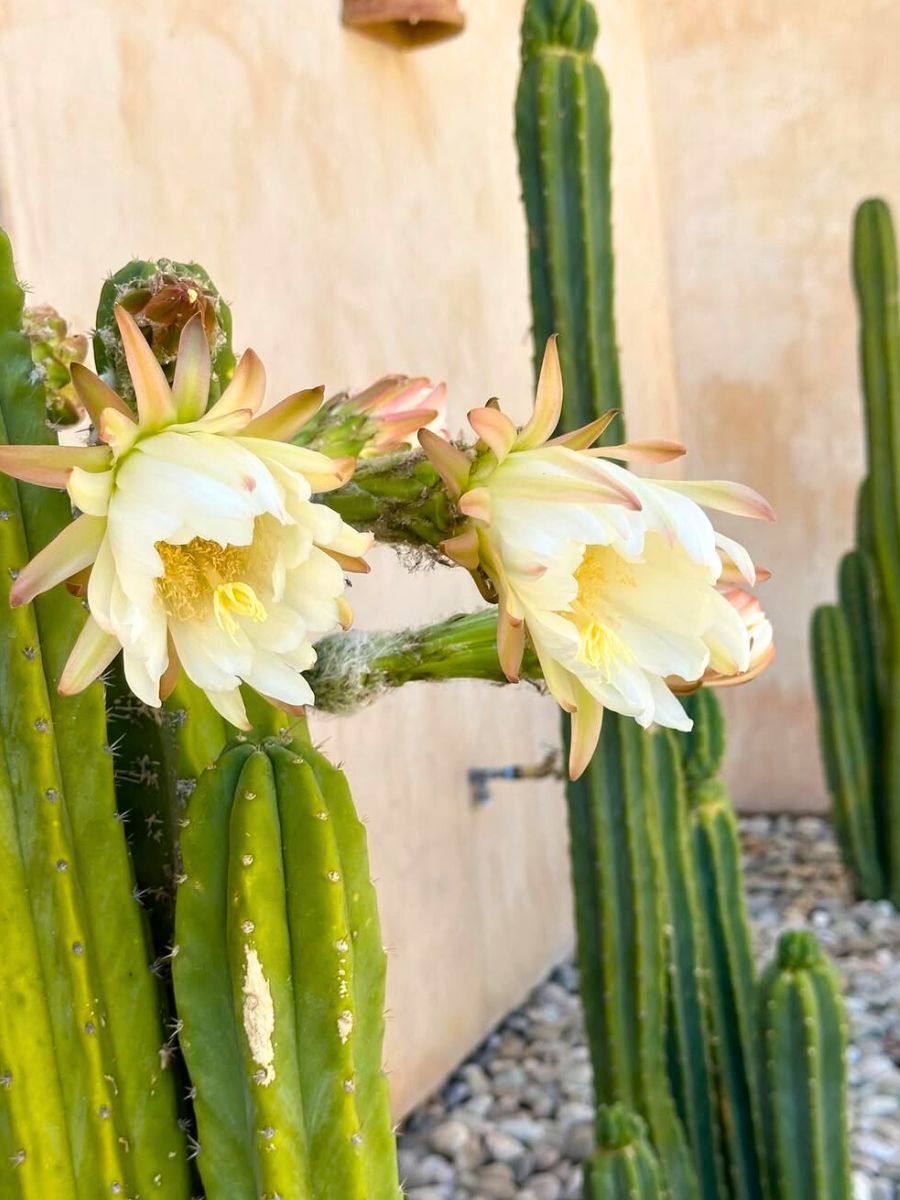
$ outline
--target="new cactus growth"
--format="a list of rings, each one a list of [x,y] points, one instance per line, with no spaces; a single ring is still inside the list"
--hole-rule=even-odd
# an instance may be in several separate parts
[[[760,980],[758,1002],[759,1040],[762,1054],[765,1089],[765,1158],[769,1171],[771,1200],[849,1200],[853,1193],[850,1172],[846,1110],[846,1021],[837,974],[820,949],[812,933],[789,932],[781,936],[776,958]]]
[[[900,326],[896,240],[890,210],[883,200],[868,199],[859,206],[854,221],[853,268],[860,320],[860,369],[863,391],[868,474],[859,494],[857,547],[841,560],[838,604],[819,607],[812,622],[812,648],[822,751],[836,827],[846,859],[861,895],[871,898],[886,896],[900,906],[900,601],[900,460],[898,456],[897,422],[900,417]]]
[[[659,1163],[648,1139],[646,1125],[640,1118],[623,1106],[618,1104],[599,1108],[597,1116],[597,1151],[586,1167],[585,1200],[664,1200],[667,1194]]]
[[[182,841],[184,881],[179,888],[174,976],[183,1051],[192,1077],[200,1147],[198,1162],[209,1200],[255,1200],[259,1195],[297,1200],[400,1200],[386,1083],[381,1070],[385,963],[363,832],[344,779],[305,739],[289,743],[271,739],[257,743],[239,739],[205,772],[190,803]]]
[[[175,1082],[166,1062],[155,981],[149,970],[140,909],[135,899],[123,828],[116,818],[112,759],[107,742],[102,685],[96,684],[78,698],[60,698],[55,686],[80,620],[80,604],[60,586],[31,606],[9,609],[9,586],[19,568],[70,519],[67,498],[0,477],[0,722],[4,751],[0,782],[0,904],[6,937],[0,964],[0,1194],[11,1199],[155,1195],[185,1200],[190,1193],[184,1136],[176,1122]],[[43,388],[34,378],[28,341],[20,331],[23,297],[16,281],[8,241],[0,238],[0,440],[48,443]]]

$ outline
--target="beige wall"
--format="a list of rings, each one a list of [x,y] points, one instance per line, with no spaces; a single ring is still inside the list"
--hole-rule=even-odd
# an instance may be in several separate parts
[[[767,493],[781,516],[777,527],[749,529],[748,537],[776,578],[762,592],[776,625],[780,657],[769,673],[754,686],[729,695],[730,774],[737,799],[745,806],[812,809],[823,802],[808,661],[807,629],[813,605],[834,596],[836,562],[851,538],[853,504],[863,460],[855,355],[856,319],[848,269],[850,215],[860,197],[881,192],[900,210],[900,154],[898,150],[900,7],[891,0],[640,0],[652,91],[659,173],[665,212],[670,290],[684,437],[692,449],[688,471],[744,479]]]
[[[341,30],[336,3],[118,0],[0,0],[0,218],[13,237],[20,269],[38,299],[53,302],[83,328],[90,325],[99,279],[134,254],[198,259],[233,302],[238,343],[255,347],[269,368],[273,394],[322,381],[331,389],[363,385],[388,369],[427,373],[450,382],[455,429],[467,409],[496,393],[521,417],[531,393],[525,238],[512,140],[512,107],[517,75],[519,2],[471,3],[468,32],[444,46],[406,57]],[[437,691],[415,685],[348,723],[316,722],[329,751],[344,761],[368,826],[390,957],[389,1061],[398,1110],[430,1088],[570,943],[570,922],[562,789],[554,782],[497,786],[495,803],[476,812],[468,802],[466,768],[534,760],[558,740],[554,706],[534,694],[460,684]],[[634,4],[611,0],[604,48],[615,99],[621,341],[634,427],[675,432],[674,378],[645,74]],[[474,604],[474,590],[461,572],[404,573],[389,551],[379,553],[372,576],[353,588],[360,625],[395,626]]]

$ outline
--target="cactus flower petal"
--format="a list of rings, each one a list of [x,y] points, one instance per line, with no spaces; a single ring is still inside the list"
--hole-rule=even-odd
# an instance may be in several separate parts
[[[59,683],[59,692],[63,695],[75,695],[82,691],[98,678],[110,664],[122,648],[116,637],[101,629],[93,617],[89,617],[82,629],[69,656]]]
[[[548,440],[543,444],[566,446],[574,450],[588,449],[603,434],[615,418],[620,415],[618,410],[611,410],[583,427]]]
[[[86,411],[93,425],[99,429],[101,415],[107,407],[118,411],[121,415],[131,419],[131,412],[123,400],[101,379],[86,367],[79,363],[73,363],[70,369],[72,382],[79,400]]]
[[[3,445],[0,449],[0,471],[14,478],[38,485],[61,489],[66,488],[73,468],[78,467],[86,471],[102,471],[109,467],[111,460],[110,451],[104,447],[37,446]]]
[[[568,768],[570,779],[576,780],[581,776],[591,760],[600,736],[604,711],[603,705],[597,701],[584,689],[580,689],[579,701],[573,711]]]
[[[677,492],[704,507],[740,516],[771,521],[776,519],[775,512],[767,500],[754,490],[744,485],[725,481],[670,481],[660,484],[671,491]]]
[[[200,421],[201,424],[211,423],[225,415],[247,410],[249,414],[244,424],[258,412],[265,394],[266,379],[265,370],[262,363],[253,350],[246,350],[237,365],[232,379],[219,399]]]
[[[532,417],[520,433],[516,446],[523,451],[543,444],[550,438],[559,422],[563,399],[563,383],[556,335],[548,339],[538,383],[535,404]]]
[[[208,400],[211,378],[211,363],[208,339],[199,312],[189,319],[181,333],[172,390],[172,396],[179,422],[196,422],[203,416]]]
[[[680,443],[664,440],[652,440],[648,441],[636,441],[614,446],[601,447],[588,451],[592,456],[629,462],[650,463],[665,463],[682,457],[686,452],[686,448]]]
[[[115,316],[120,332],[130,375],[132,380],[141,425],[145,428],[161,428],[175,420],[177,415],[170,387],[161,366],[134,319],[124,308],[118,305],[115,309]]]
[[[98,517],[83,515],[66,527],[20,571],[12,586],[10,593],[10,605],[15,608],[29,602],[39,595],[74,575],[95,561],[105,534],[105,521]]]
[[[256,437],[285,442],[291,441],[321,407],[324,399],[324,387],[303,390],[292,394],[267,411],[253,418],[243,431],[243,436]]]
[[[490,407],[482,407],[470,411],[468,415],[469,422],[475,432],[501,463],[506,458],[517,438],[517,430],[512,421],[497,409]]]
[[[423,428],[418,434],[419,443],[431,463],[442,479],[451,498],[455,500],[461,496],[468,480],[472,464],[467,455],[432,431]]]

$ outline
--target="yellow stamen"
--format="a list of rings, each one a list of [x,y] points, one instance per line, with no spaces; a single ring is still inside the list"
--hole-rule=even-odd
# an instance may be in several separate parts
[[[236,642],[240,627],[232,614],[244,617],[256,622],[264,622],[267,618],[267,611],[249,584],[237,582],[218,585],[213,594],[213,609],[218,625]]]
[[[164,565],[164,574],[156,580],[156,587],[168,616],[183,621],[195,619],[209,612],[214,590],[222,583],[234,583],[247,577],[250,568],[251,546],[222,546],[217,542],[201,538],[195,538],[183,545],[160,542],[155,544]]]
[[[578,659],[600,672],[605,682],[611,681],[614,663],[627,663],[635,661],[633,653],[619,635],[601,618],[604,611],[602,604],[604,593],[608,590],[611,575],[617,585],[636,586],[633,573],[625,562],[606,547],[589,545],[576,575],[579,587],[576,599],[568,616],[577,626],[579,633]]]

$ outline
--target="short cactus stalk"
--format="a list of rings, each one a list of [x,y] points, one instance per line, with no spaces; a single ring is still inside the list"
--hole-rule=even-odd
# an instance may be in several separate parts
[[[776,957],[760,980],[758,1000],[759,1042],[763,1059],[765,1131],[765,1157],[769,1170],[771,1200],[850,1200],[853,1194],[848,1146],[846,1072],[847,1027],[837,974],[810,933],[804,931],[782,934]]]
[[[136,901],[123,828],[116,818],[112,760],[106,729],[102,685],[96,684],[77,698],[60,698],[55,687],[82,614],[78,602],[59,586],[31,606],[9,609],[9,587],[20,567],[70,520],[66,498],[13,482],[0,477],[0,677],[0,727],[4,749],[0,781],[0,906],[6,937],[0,959],[0,1194],[11,1198],[156,1195],[187,1200],[190,1189],[185,1137],[178,1125],[174,1075],[167,1068],[168,1050],[160,1019],[159,996],[149,967],[140,907]],[[0,440],[14,442],[49,442],[43,388],[34,375],[28,340],[21,331],[23,297],[15,277],[9,243],[0,238]]]
[[[868,473],[859,494],[857,546],[842,559],[839,575],[838,604],[819,607],[812,624],[812,649],[822,752],[837,833],[859,894],[868,898],[887,897],[900,906],[900,593],[900,457],[897,450],[900,415],[900,333],[897,250],[891,212],[883,200],[869,199],[860,204],[854,220],[853,269],[860,319],[860,370],[863,390]]]
[[[657,1158],[649,1140],[645,1123],[636,1115],[623,1106],[617,1104],[600,1108],[597,1115],[597,1150],[586,1166],[584,1200],[664,1200],[667,1194],[664,1178]]]
[[[300,728],[297,742],[237,740],[202,777],[189,805],[182,841],[184,879],[179,888],[174,976],[183,1050],[193,1082],[200,1151],[198,1161],[208,1200],[254,1200],[261,1195],[296,1200],[401,1200],[386,1084],[381,1068],[385,965],[363,831],[342,774],[314,750]]]

